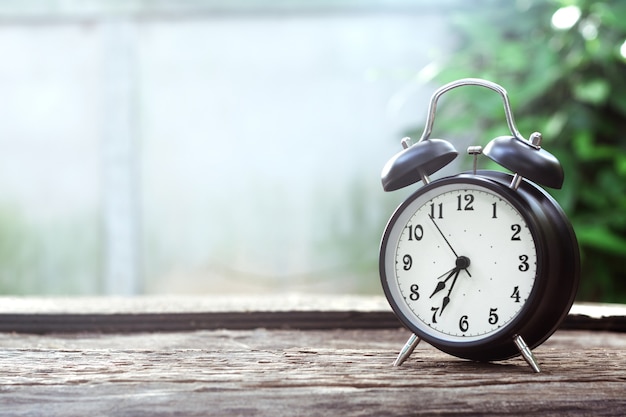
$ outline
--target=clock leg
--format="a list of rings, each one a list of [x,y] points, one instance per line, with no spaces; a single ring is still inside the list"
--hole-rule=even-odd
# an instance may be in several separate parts
[[[421,340],[419,337],[414,334],[413,333],[405,344],[400,352],[393,365],[394,366],[400,366],[411,354],[417,346]]]
[[[514,337],[514,341],[521,354],[528,364],[532,368],[534,372],[538,373],[540,372],[540,368],[532,352],[521,336],[517,335]]]

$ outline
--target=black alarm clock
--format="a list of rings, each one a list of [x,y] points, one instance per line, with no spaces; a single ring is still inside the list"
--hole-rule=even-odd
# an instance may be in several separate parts
[[[551,336],[569,312],[577,291],[580,273],[579,248],[573,228],[561,207],[541,186],[561,188],[564,176],[561,165],[556,158],[541,147],[541,134],[533,133],[528,140],[519,133],[515,125],[506,90],[499,85],[485,80],[469,78],[448,83],[432,95],[424,132],[419,141],[411,146],[407,137],[402,141],[403,149],[386,164],[381,175],[384,191],[392,191],[421,181],[423,185],[396,209],[386,227],[381,241],[379,266],[382,286],[392,309],[403,325],[413,333],[395,361],[398,366],[407,359],[421,339],[442,351],[461,358],[479,361],[496,361],[522,355],[535,372],[541,371],[532,351]],[[506,119],[511,135],[495,138],[484,147],[472,146],[467,151],[474,156],[474,170],[430,181],[429,176],[451,162],[459,154],[448,141],[430,138],[439,97],[451,89],[467,85],[486,87],[502,95]],[[481,153],[512,173],[476,169],[477,159]]]

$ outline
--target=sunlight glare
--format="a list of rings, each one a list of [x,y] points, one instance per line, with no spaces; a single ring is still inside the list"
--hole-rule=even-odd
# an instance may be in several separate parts
[[[567,6],[559,9],[553,14],[551,21],[553,28],[560,30],[565,30],[569,29],[575,25],[578,21],[581,15],[581,11],[579,7],[575,6]]]

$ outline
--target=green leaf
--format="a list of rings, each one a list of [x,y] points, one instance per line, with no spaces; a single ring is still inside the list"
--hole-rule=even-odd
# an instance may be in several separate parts
[[[589,82],[575,85],[574,90],[574,96],[580,101],[597,105],[606,102],[610,92],[610,86],[606,80],[596,79]]]
[[[626,239],[603,226],[578,226],[576,229],[576,234],[581,246],[587,246],[621,256],[626,255]]]

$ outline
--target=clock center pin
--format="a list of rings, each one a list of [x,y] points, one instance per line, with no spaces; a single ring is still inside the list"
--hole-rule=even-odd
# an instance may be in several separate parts
[[[459,256],[456,260],[456,267],[459,269],[467,269],[470,265],[470,260],[468,257],[464,256]]]

